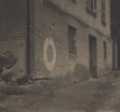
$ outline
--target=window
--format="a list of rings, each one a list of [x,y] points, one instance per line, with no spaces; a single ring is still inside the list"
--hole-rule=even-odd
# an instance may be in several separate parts
[[[87,0],[87,12],[94,16],[96,16],[97,8],[97,0]]]
[[[77,2],[77,0],[71,0],[72,2],[72,3],[76,4]]]
[[[107,45],[105,41],[103,42],[104,52],[104,60],[106,60],[107,56]]]
[[[105,27],[106,23],[106,3],[105,5],[106,0],[101,0],[101,22]]]
[[[47,0],[43,0],[43,6],[47,7],[48,8],[54,7],[51,1]]]
[[[70,58],[74,58],[77,54],[76,47],[75,34],[76,36],[76,28],[72,27],[74,26],[69,25],[68,28],[68,42],[69,50],[69,54]]]

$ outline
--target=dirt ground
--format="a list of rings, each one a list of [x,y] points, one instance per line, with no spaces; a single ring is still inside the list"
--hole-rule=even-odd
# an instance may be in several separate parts
[[[6,84],[3,82],[0,83],[0,112],[120,112],[120,82],[118,78],[114,80],[107,80],[106,78],[103,78],[99,79],[91,79],[84,81],[79,81],[74,83],[68,84],[70,85],[58,87],[47,84],[46,83],[42,84],[38,82],[33,84],[28,84],[19,86],[10,84]]]

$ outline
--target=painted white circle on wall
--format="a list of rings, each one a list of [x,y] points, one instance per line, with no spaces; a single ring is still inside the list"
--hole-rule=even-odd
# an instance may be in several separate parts
[[[55,67],[56,59],[56,47],[54,42],[52,38],[46,38],[44,42],[43,51],[43,55],[44,63],[46,67],[49,71],[53,71],[54,67]]]

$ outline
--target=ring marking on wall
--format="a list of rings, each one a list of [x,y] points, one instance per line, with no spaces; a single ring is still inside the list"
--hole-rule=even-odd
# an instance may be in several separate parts
[[[54,40],[52,38],[46,38],[44,42],[44,47],[43,47],[43,59],[44,59],[44,63],[46,67],[49,71],[53,71],[54,68],[55,66],[55,63],[56,63],[56,46],[55,46]],[[49,59],[49,55],[52,54],[51,58]],[[51,51],[50,53],[49,51]],[[48,52],[49,52],[49,53]]]

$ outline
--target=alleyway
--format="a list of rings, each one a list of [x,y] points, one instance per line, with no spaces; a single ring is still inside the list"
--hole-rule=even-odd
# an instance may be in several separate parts
[[[1,89],[0,102],[0,112],[105,112],[119,112],[120,108],[119,106],[120,102],[120,84],[119,80],[115,81],[107,80],[103,78],[104,79],[91,79],[87,81],[82,82],[78,82],[74,84],[70,85],[60,88],[55,89],[54,87],[48,87],[44,85],[43,87],[39,84],[38,83],[19,87],[11,85],[6,85],[2,83],[0,89]]]

